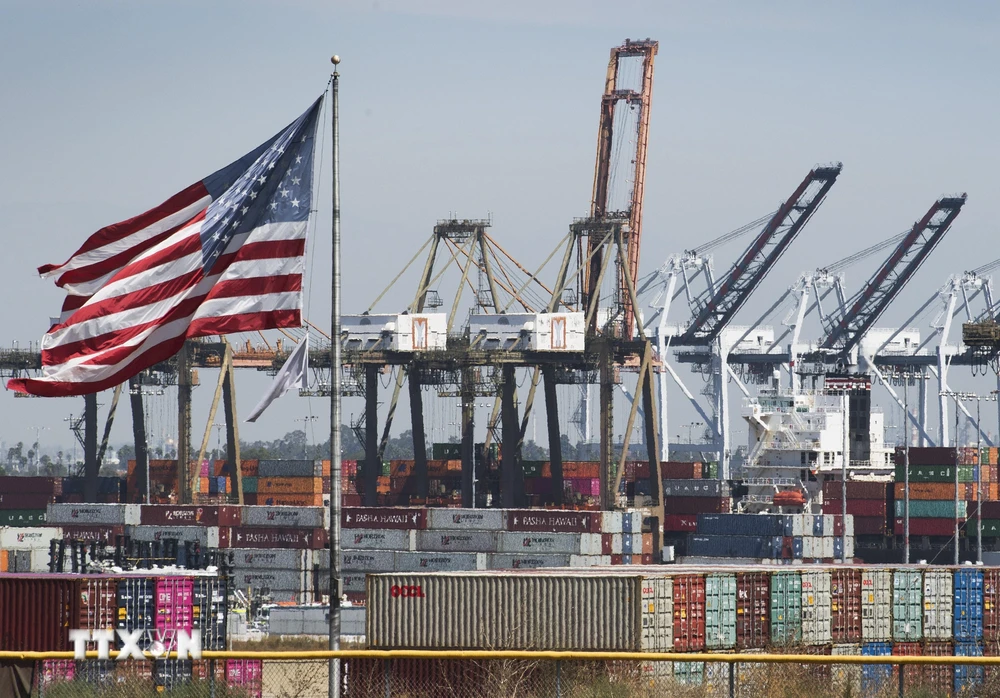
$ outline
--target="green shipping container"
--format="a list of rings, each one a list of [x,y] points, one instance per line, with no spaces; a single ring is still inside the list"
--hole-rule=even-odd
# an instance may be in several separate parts
[[[993,538],[1000,537],[1000,519],[983,519],[983,538]],[[976,516],[972,515],[967,521],[965,527],[964,532],[967,537],[976,537],[978,528]],[[973,510],[976,503],[972,503]]]
[[[956,518],[955,509],[955,502],[951,500],[920,500],[910,499],[910,518]],[[905,501],[897,498],[894,503],[896,517],[903,517]],[[963,519],[967,516],[968,501],[958,501],[958,517]]]
[[[543,466],[546,461],[522,461],[522,466],[525,477],[531,477],[536,478],[542,476]]]
[[[955,477],[954,470],[955,465],[937,465],[933,466],[923,465],[910,465],[910,482],[954,482]],[[971,482],[975,481],[974,472],[974,466],[959,466],[959,482]],[[905,482],[904,468],[896,465],[895,472],[895,482]]]
[[[46,509],[40,510],[0,510],[0,526],[23,526],[35,524],[40,524],[45,522]]]
[[[795,644],[801,641],[801,608],[802,592],[801,577],[799,573],[791,572],[779,572],[771,575],[771,627],[772,643],[781,646]]]
[[[258,477],[246,477],[246,476],[242,478],[242,485],[244,493],[252,494],[258,492]]]
[[[705,600],[706,628],[705,633],[706,645],[708,649],[734,648],[736,640],[736,578],[734,574],[708,575],[705,581],[706,602]]]
[[[922,573],[917,570],[898,570],[893,572],[893,640],[897,642],[915,642],[922,640],[922,624],[923,614],[922,591]]]
[[[437,460],[456,460],[461,459],[461,443],[434,443],[432,446],[432,459]]]
[[[704,662],[675,662],[673,666],[673,674],[674,682],[680,684],[698,686],[702,685],[704,680]]]

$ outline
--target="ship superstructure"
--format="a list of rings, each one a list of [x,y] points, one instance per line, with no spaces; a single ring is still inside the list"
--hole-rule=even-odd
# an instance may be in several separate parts
[[[867,375],[826,375],[820,388],[794,390],[775,387],[763,389],[745,404],[743,414],[748,423],[749,449],[744,471],[747,494],[736,503],[741,512],[786,512],[800,509],[804,513],[821,513],[823,481],[847,479],[874,480],[891,480],[893,475],[892,449],[884,444],[884,414],[871,406],[871,382]]]

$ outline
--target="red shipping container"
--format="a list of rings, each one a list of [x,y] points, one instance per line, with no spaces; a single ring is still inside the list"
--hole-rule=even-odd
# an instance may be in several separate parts
[[[341,513],[341,525],[345,528],[378,528],[426,530],[427,522],[427,513],[425,509],[413,508],[387,508],[365,507],[344,508]]]
[[[140,512],[140,524],[147,525],[178,526],[239,526],[241,522],[240,508],[236,506],[161,505],[142,505]]]
[[[664,479],[700,479],[701,475],[702,467],[700,462],[682,462],[666,461],[661,463],[661,477]]]
[[[918,518],[910,517],[910,536],[950,536],[954,535],[955,523],[955,519],[945,518]],[[904,518],[896,518],[894,530],[896,535],[904,535]]]
[[[663,530],[666,532],[695,532],[697,529],[697,515],[687,515],[669,514],[664,516],[664,523]]]
[[[640,561],[642,565],[649,565],[653,564],[653,555],[650,553],[643,553],[641,556],[641,561]]]
[[[939,695],[949,695],[953,687],[953,677],[954,667],[950,665],[923,665],[922,670],[922,685],[935,688]],[[923,649],[923,656],[953,656],[955,651],[951,642],[926,642]],[[905,674],[903,678],[909,678]]]
[[[233,527],[230,532],[229,541],[231,547],[244,548],[280,548],[303,549],[320,549],[326,547],[327,535],[325,529],[293,528]],[[220,540],[222,531],[231,529],[220,529]]]
[[[106,526],[96,525],[61,525],[62,532],[64,540],[74,540],[88,542],[96,542],[114,545],[118,536],[124,535],[125,527],[121,525],[110,525]]]
[[[770,579],[768,573],[737,573],[736,639],[737,649],[764,648],[770,643],[769,613]]]
[[[834,642],[860,642],[862,638],[861,617],[861,570],[840,568],[831,570],[831,621],[832,637]]]
[[[95,630],[114,629],[117,624],[117,587],[119,579],[115,577],[85,577],[80,579],[79,587],[80,605],[79,623],[74,627],[82,629]],[[96,643],[88,643],[88,649],[97,650]]]
[[[55,496],[50,494],[38,492],[26,493],[13,493],[0,491],[0,510],[13,509],[32,509],[39,510],[46,509],[47,505],[55,500]]]
[[[58,495],[62,494],[62,482],[61,478],[39,477],[0,476],[0,492],[7,494],[33,494]]]
[[[0,651],[71,651],[67,629],[75,626],[80,616],[80,601],[79,576],[36,574],[27,575],[5,574],[0,576]]]
[[[983,584],[983,632],[986,645],[997,644],[996,640],[1000,640],[1000,568],[985,568]]]
[[[705,646],[705,578],[700,575],[678,575],[673,580],[673,617],[674,651],[701,651]]]
[[[909,462],[911,466],[921,465],[926,466],[954,465],[957,457],[956,449],[947,447],[910,447],[909,452]],[[893,461],[895,465],[903,466],[905,456],[903,447],[897,447],[893,455]]]
[[[507,514],[506,527],[508,531],[560,532],[577,533],[592,532],[594,515],[589,512],[553,510],[510,510]]]
[[[849,515],[866,517],[886,517],[888,509],[886,500],[862,499],[857,500],[848,500],[847,505],[847,512]],[[842,514],[842,502],[838,500],[831,502],[823,502],[823,514]]]
[[[873,517],[868,517],[856,516],[854,519],[854,532],[856,536],[861,535],[883,535],[887,534],[887,528],[885,516]]]
[[[984,519],[995,519],[1000,518],[1000,501],[984,501],[982,504],[982,515]]]
[[[834,516],[833,536],[844,536],[844,521],[842,515],[838,514]]]
[[[847,481],[847,500],[858,499],[886,500],[887,490],[891,483],[881,482]],[[823,483],[824,502],[833,499],[840,500],[842,496],[841,481],[836,480]]]
[[[623,564],[623,554],[611,554],[610,556],[612,565],[619,565]]]
[[[727,497],[720,498],[706,497],[664,497],[664,509],[665,515],[672,514],[728,513],[731,507],[731,499]]]
[[[892,644],[892,656],[921,656],[923,653],[923,648],[920,642],[903,642]],[[904,668],[904,685],[912,687],[922,685],[921,667],[918,665],[910,665]],[[892,682],[894,685],[898,683],[898,667],[893,667],[892,670],[893,677]]]

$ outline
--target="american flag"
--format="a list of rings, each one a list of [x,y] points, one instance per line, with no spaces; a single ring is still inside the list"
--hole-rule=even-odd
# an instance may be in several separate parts
[[[150,211],[95,232],[65,264],[39,267],[41,276],[53,276],[67,294],[60,317],[42,339],[42,377],[8,381],[9,389],[41,396],[64,396],[88,394],[110,388],[178,352],[186,338],[301,325],[301,299],[304,246],[311,202],[314,143],[322,97],[283,131],[241,159],[190,186]]]

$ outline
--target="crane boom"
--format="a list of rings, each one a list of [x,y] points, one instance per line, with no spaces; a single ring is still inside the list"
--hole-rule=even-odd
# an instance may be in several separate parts
[[[821,343],[819,349],[840,357],[848,355],[860,342],[863,337],[944,236],[959,213],[966,200],[966,193],[958,196],[940,198],[902,239],[891,254],[860,291],[851,298],[846,305],[847,311]]]
[[[822,202],[842,170],[842,164],[817,167],[811,170],[789,199],[782,205],[729,271],[708,300],[704,304],[684,334],[672,343],[676,345],[694,346],[712,344],[765,276]]]
[[[594,220],[617,219],[626,224],[626,262],[619,270],[616,294],[623,325],[623,336],[631,339],[635,324],[635,311],[628,293],[629,279],[634,289],[638,282],[643,198],[654,64],[659,42],[648,39],[639,41],[628,40],[611,51],[601,109],[597,154],[590,218]],[[622,138],[635,138],[633,151],[625,169],[630,170],[631,188],[623,210],[611,210],[611,190],[616,171],[612,160],[616,153],[615,136]],[[601,268],[606,250],[602,249],[602,240],[591,236],[589,240],[581,287],[582,307],[587,307],[600,293]],[[614,132],[617,110],[623,103],[630,111],[638,109],[634,134]],[[641,73],[636,90],[628,85],[623,70],[626,60],[641,58]],[[595,330],[597,319],[594,315],[591,331]]]

